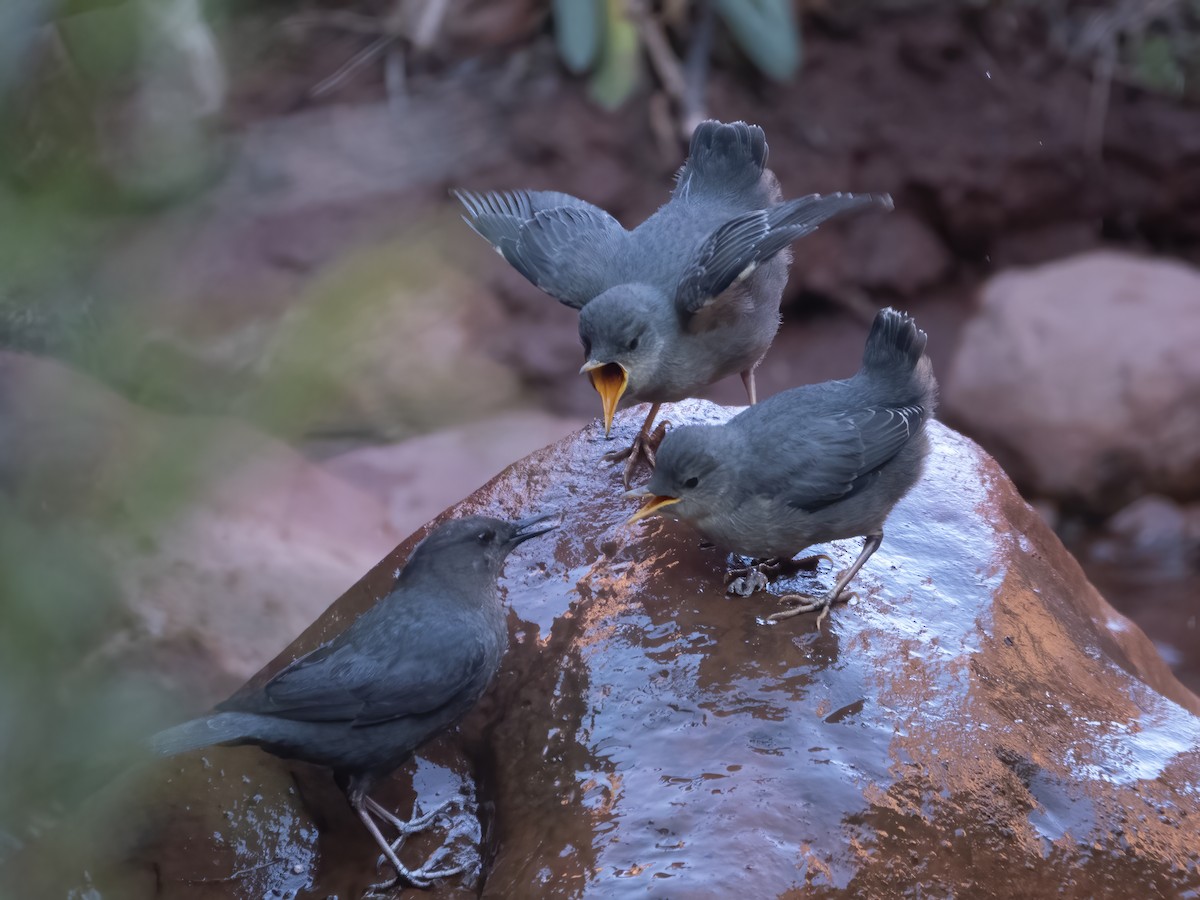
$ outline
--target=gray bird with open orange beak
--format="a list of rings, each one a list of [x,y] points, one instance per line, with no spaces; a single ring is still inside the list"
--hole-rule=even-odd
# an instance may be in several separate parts
[[[799,387],[782,392],[716,426],[684,426],[670,432],[661,443],[656,469],[644,491],[628,492],[646,499],[630,523],[655,513],[684,520],[715,545],[758,560],[737,572],[728,589],[743,596],[767,585],[767,574],[812,544],[864,535],[863,551],[824,596],[788,595],[798,603],[789,609],[766,617],[771,623],[805,612],[819,611],[818,626],[832,604],[848,598],[847,584],[882,543],[884,523],[893,507],[919,479],[929,447],[926,426],[935,411],[937,386],[926,351],[927,337],[909,316],[889,308],[878,313],[866,343],[861,370],[852,378]]]
[[[790,243],[839,213],[875,206],[892,208],[888,194],[815,194],[785,202],[775,175],[765,167],[768,150],[763,130],[756,126],[705,121],[693,133],[688,160],[678,174],[670,200],[637,228],[627,231],[610,214],[578,198],[557,192],[455,193],[470,213],[463,219],[534,285],[580,313],[580,335],[586,359],[582,368],[601,397],[606,437],[619,402],[625,398],[651,403],[649,414],[632,447],[604,455],[610,461],[626,460],[625,487],[641,459],[653,467],[656,445],[664,430],[651,431],[661,404],[696,396],[707,384],[740,373],[752,406],[756,400],[754,373],[778,331],[780,302],[791,260]]]

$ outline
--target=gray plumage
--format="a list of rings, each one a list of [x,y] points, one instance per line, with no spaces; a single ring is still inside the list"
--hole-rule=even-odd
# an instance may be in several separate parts
[[[402,877],[418,885],[450,872],[408,871],[402,867],[367,815],[367,810],[399,827],[402,837],[408,825],[383,811],[366,795],[373,783],[404,763],[422,743],[458,722],[474,706],[494,677],[507,646],[506,616],[495,585],[506,557],[519,544],[548,530],[543,517],[510,523],[480,516],[446,522],[420,543],[397,578],[392,590],[331,641],[294,661],[261,687],[246,688],[219,705],[214,713],[161,732],[152,738],[152,747],[167,756],[216,744],[255,744],[279,756],[304,760],[332,768],[353,806]]]
[[[602,371],[591,376],[604,401],[606,432],[618,400],[624,395],[656,404],[692,397],[705,386],[734,373],[742,373],[753,404],[753,373],[778,331],[780,302],[791,258],[789,244],[839,213],[872,206],[892,207],[887,194],[815,194],[784,202],[777,179],[766,167],[767,146],[763,129],[740,122],[730,124],[708,121],[698,126],[669,202],[631,232],[596,206],[559,192],[523,192],[480,194],[456,192],[469,213],[464,220],[531,282],[565,304],[580,310],[580,330],[589,374],[614,366],[607,394]],[[641,433],[648,434],[654,412]]]
[[[852,378],[789,389],[748,409],[719,426],[683,426],[668,434],[659,448],[656,469],[644,493],[654,496],[638,515],[658,512],[687,521],[711,542],[740,554],[761,558],[789,558],[814,543],[860,536],[877,538],[852,569],[851,576],[877,546],[889,512],[919,478],[928,449],[925,425],[935,412],[936,384],[925,350],[927,337],[908,316],[887,308],[878,314],[866,343],[862,367]]]

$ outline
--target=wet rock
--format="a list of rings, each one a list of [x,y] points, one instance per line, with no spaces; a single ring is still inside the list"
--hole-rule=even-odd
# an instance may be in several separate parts
[[[858,576],[859,602],[836,608],[820,634],[809,616],[772,628],[755,623],[774,598],[730,599],[721,588],[726,559],[677,522],[629,528],[617,472],[597,463],[607,444],[595,425],[515,465],[447,514],[487,511],[510,516],[558,506],[565,517],[554,546],[526,544],[510,558],[502,584],[511,605],[512,646],[496,684],[456,738],[437,749],[449,771],[469,773],[461,791],[477,799],[485,845],[484,897],[653,895],[880,896],[907,891],[963,896],[1037,896],[1069,891],[1079,897],[1176,896],[1200,889],[1195,817],[1200,783],[1200,700],[1175,681],[1142,633],[1110,608],[993,461],[968,440],[936,424],[927,474],[893,513],[882,548]],[[56,888],[111,884],[134,884],[130,872],[158,870],[122,897],[191,896],[200,882],[215,896],[242,896],[252,853],[232,862],[224,846],[241,846],[245,797],[253,790],[284,825],[311,820],[331,831],[302,862],[312,891],[362,884],[372,876],[369,837],[342,829],[344,805],[324,775],[299,792],[240,780],[256,768],[297,770],[251,749],[217,749],[201,755],[221,778],[217,794],[178,775],[199,765],[194,755],[142,770],[142,812],[127,819],[138,841],[98,861],[84,848],[53,868]],[[417,535],[378,564],[258,678],[321,642],[385,591]],[[141,822],[160,811],[214,803],[233,814],[221,829],[152,834]],[[293,850],[257,859],[254,877],[277,885],[312,839],[300,835]],[[835,573],[822,567],[771,590],[827,588]],[[677,406],[677,418],[721,418],[728,412],[700,401]],[[631,440],[645,410],[620,413],[615,439]],[[54,836],[18,855],[15,871],[44,878],[31,863]],[[822,548],[845,567],[859,549],[851,540]],[[184,846],[190,858],[187,880],[161,861],[177,857]],[[74,819],[82,830],[104,807],[98,802]],[[405,811],[407,766],[397,780]]]
[[[1193,351],[1200,341],[1200,272],[1179,263],[1098,252],[1032,269],[1007,272],[994,278],[984,289],[978,315],[966,328],[943,386],[944,414],[987,446],[1024,489],[1111,512],[1145,492],[1184,497],[1200,494],[1200,415],[1194,399],[1200,392],[1200,355]]]

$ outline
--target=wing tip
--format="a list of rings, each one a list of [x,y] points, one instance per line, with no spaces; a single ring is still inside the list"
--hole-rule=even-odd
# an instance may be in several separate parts
[[[891,194],[886,192],[836,192],[829,194],[811,194],[804,198],[817,200],[827,198],[844,202],[854,208],[864,208],[870,206],[878,207],[884,211],[891,211],[895,209],[895,203]]]
[[[895,207],[894,199],[890,193],[883,192],[881,193],[870,193],[863,195],[868,202],[878,206],[885,211],[893,211]]]
[[[469,212],[474,220],[486,215],[500,216],[528,220],[533,214],[529,193],[523,190],[491,191],[480,193],[463,189],[454,188],[449,191]]]

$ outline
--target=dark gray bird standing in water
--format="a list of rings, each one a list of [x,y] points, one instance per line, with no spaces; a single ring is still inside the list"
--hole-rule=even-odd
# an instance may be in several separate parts
[[[782,392],[717,426],[684,426],[669,433],[661,444],[654,474],[642,495],[650,497],[629,521],[658,512],[689,522],[709,541],[743,555],[766,560],[749,568],[730,587],[743,595],[766,585],[765,572],[812,544],[865,535],[863,551],[827,594],[816,599],[791,594],[800,604],[766,618],[771,622],[819,609],[818,628],[832,603],[846,598],[845,587],[881,543],[886,516],[920,476],[929,446],[925,426],[935,411],[937,386],[929,359],[924,354],[927,338],[910,317],[889,308],[878,313],[866,343],[862,367],[852,378],[799,387]]]
[[[661,404],[691,397],[708,384],[740,372],[751,404],[756,403],[754,373],[780,326],[780,302],[791,258],[789,244],[839,213],[874,206],[892,208],[888,194],[815,194],[784,202],[777,178],[765,167],[768,150],[763,129],[743,123],[705,122],[697,127],[670,201],[634,230],[628,232],[609,213],[573,196],[557,192],[455,193],[470,213],[463,219],[532,283],[566,305],[580,310],[580,334],[586,358],[582,368],[601,397],[607,436],[619,400],[625,395],[653,404],[633,447],[605,455],[613,462],[627,457],[625,487],[640,458],[654,465],[653,423]]]
[[[551,529],[545,516],[511,522],[478,516],[448,522],[434,531],[414,550],[390,593],[331,641],[291,663],[261,688],[245,689],[218,706],[216,712],[163,731],[151,739],[155,750],[168,756],[216,744],[255,744],[279,756],[303,760],[332,768],[351,805],[401,879],[423,888],[435,879],[461,873],[462,868],[408,870],[396,855],[406,836],[428,827],[443,808],[406,823],[367,795],[373,784],[406,761],[426,740],[458,723],[480,698],[494,676],[507,646],[506,616],[495,585],[506,557],[516,546]],[[371,815],[399,830],[399,838],[389,845]]]

